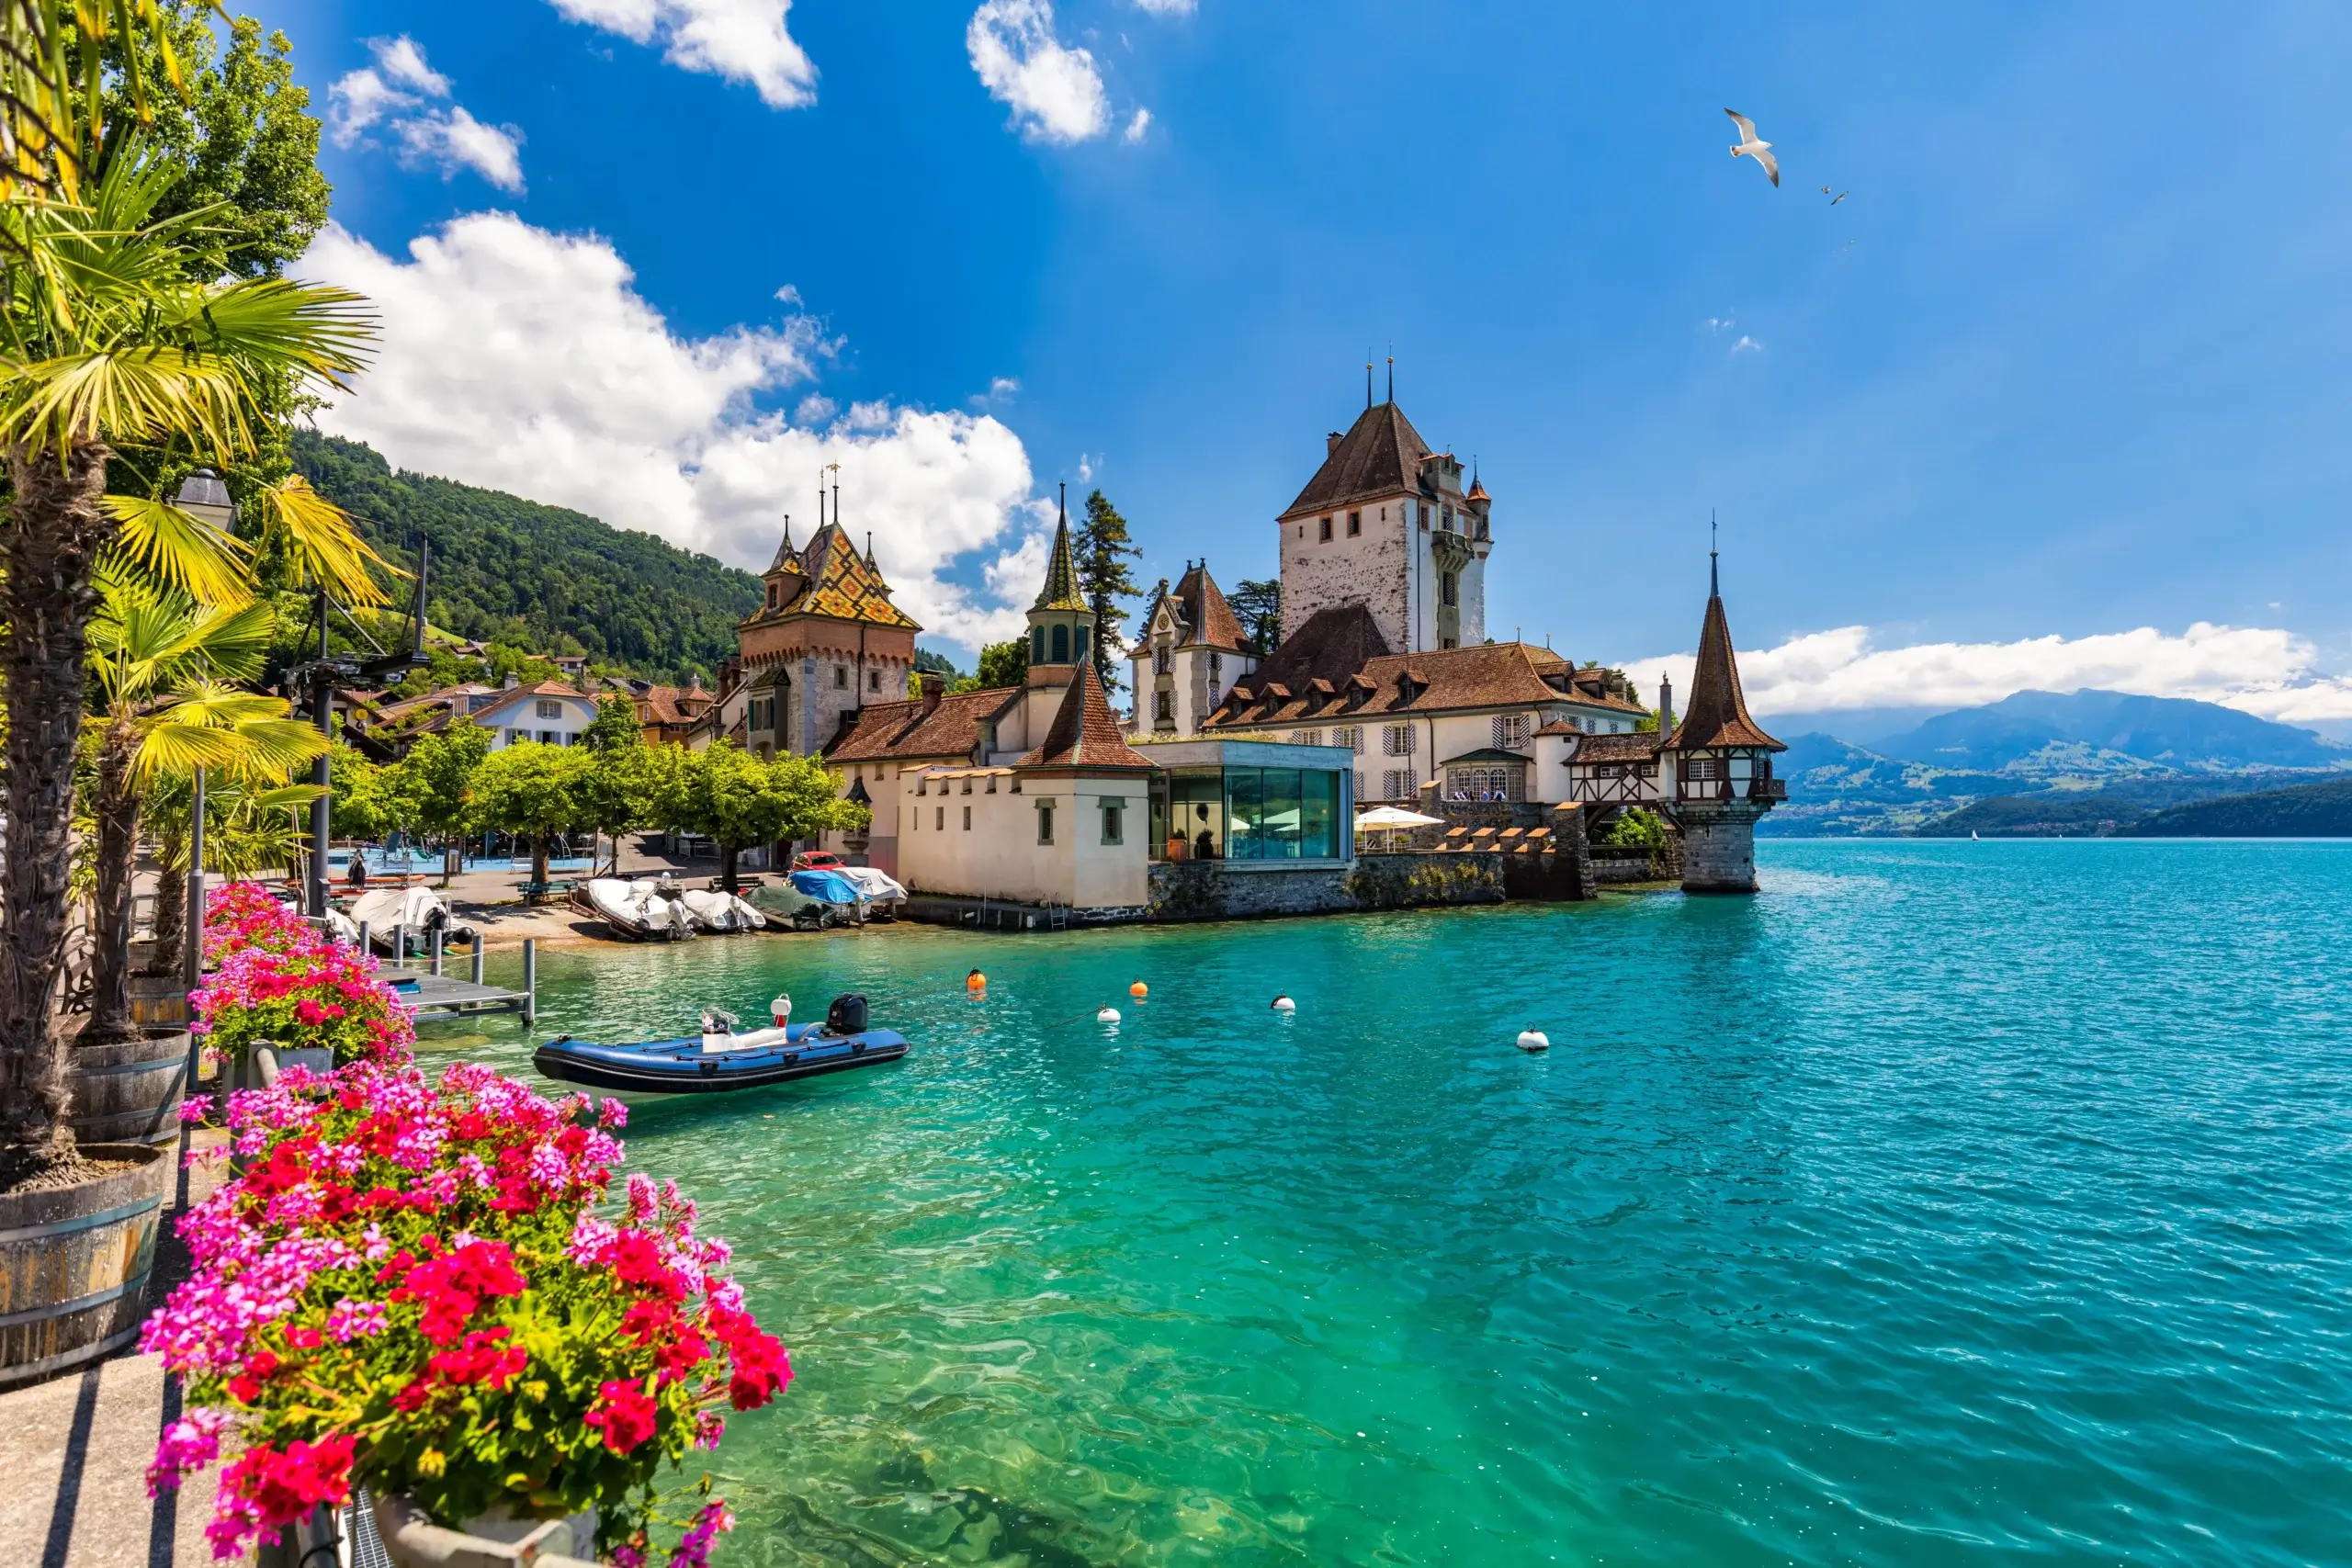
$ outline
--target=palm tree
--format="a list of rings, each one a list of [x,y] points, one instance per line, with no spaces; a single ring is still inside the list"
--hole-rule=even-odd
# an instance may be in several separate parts
[[[6,808],[9,837],[0,891],[8,926],[0,952],[0,1154],[35,1168],[65,1157],[63,1066],[52,1006],[66,928],[75,736],[85,706],[84,661],[101,562],[117,555],[204,604],[234,604],[247,596],[249,546],[165,502],[107,495],[107,461],[117,443],[187,452],[230,468],[258,451],[257,428],[292,389],[334,388],[358,370],[373,328],[356,295],[275,279],[190,282],[184,240],[206,217],[201,210],[151,223],[167,170],[143,160],[135,134],[121,140],[79,201],[15,199],[0,209],[7,288],[0,296],[0,437],[13,490],[1,602],[0,682],[7,710]],[[339,578],[347,599],[381,602],[349,521],[298,483],[261,492],[265,530],[300,567]],[[17,17],[39,0],[0,0],[0,43],[10,42]],[[22,114],[0,105],[0,127],[23,134]],[[96,0],[75,10],[95,16],[109,9]]]
[[[103,607],[90,628],[91,664],[105,714],[87,722],[98,738],[93,813],[96,836],[92,1017],[83,1037],[91,1041],[120,1038],[130,1027],[127,982],[132,915],[132,881],[141,798],[162,774],[186,777],[198,766],[276,782],[327,748],[318,730],[286,716],[288,704],[218,684],[258,677],[268,649],[274,616],[260,602],[206,609],[168,590],[119,577],[103,582]]]

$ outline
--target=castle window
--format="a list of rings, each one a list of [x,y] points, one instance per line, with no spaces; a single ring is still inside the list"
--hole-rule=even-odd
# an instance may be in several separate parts
[[[1309,746],[1319,746],[1322,742],[1321,731],[1317,729],[1304,729],[1295,733],[1292,739],[1294,743]]]
[[[877,670],[868,671],[868,690],[879,692],[881,672]]]
[[[1329,542],[1333,538],[1332,518],[1328,516],[1319,520],[1318,528],[1318,542]]]
[[[1515,750],[1522,748],[1529,744],[1532,724],[1530,716],[1525,715],[1494,716],[1492,723],[1492,746],[1501,750]]]
[[[1067,625],[1057,624],[1051,628],[1052,657],[1050,661],[1055,664],[1064,664],[1069,661],[1070,642],[1069,628]]]
[[[1102,842],[1106,845],[1117,845],[1123,843],[1123,802],[1116,800],[1105,800],[1102,806]]]
[[[1363,754],[1365,748],[1364,732],[1363,727],[1351,727],[1332,729],[1331,745],[1347,747],[1356,755]],[[1362,786],[1359,781],[1359,795]]]
[[[1154,716],[1156,721],[1172,723],[1172,693],[1162,691],[1154,694]]]
[[[1385,799],[1396,800],[1411,798],[1415,793],[1415,777],[1413,770],[1386,770],[1383,774],[1383,795]]]
[[[962,824],[964,830],[970,831],[972,825],[972,807],[967,805],[963,809],[963,819]]]
[[[780,596],[780,585],[771,582],[767,588],[766,604],[768,608],[772,610],[778,607]]]
[[[934,830],[944,830],[944,807],[935,807],[935,817]]]
[[[1359,536],[1362,532],[1362,512],[1351,512],[1348,514],[1347,534],[1351,536]]]
[[[1054,841],[1054,804],[1050,799],[1037,803],[1038,831],[1037,841],[1040,845],[1051,845]]]
[[[837,665],[833,667],[834,685],[837,689],[845,689],[848,685],[848,671],[846,666]]]
[[[1443,510],[1442,516],[1442,526],[1443,531],[1450,533],[1454,532],[1454,513],[1450,507]]]
[[[1448,606],[1458,606],[1458,580],[1456,572],[1448,571],[1441,575],[1441,603]]]
[[[1221,654],[1213,650],[1208,655],[1208,671],[1213,689],[1222,671],[1222,660]]]
[[[1042,665],[1045,661],[1046,646],[1045,641],[1046,635],[1045,629],[1042,626],[1033,627],[1030,662]]]
[[[1421,503],[1419,508],[1419,523],[1422,531],[1428,531],[1430,524],[1430,507],[1426,503]]]
[[[1163,643],[1156,649],[1154,654],[1154,672],[1162,676],[1170,673],[1172,660],[1171,650]]]
[[[1417,743],[1416,728],[1412,723],[1384,726],[1384,754],[1391,756],[1409,756],[1413,754]]]

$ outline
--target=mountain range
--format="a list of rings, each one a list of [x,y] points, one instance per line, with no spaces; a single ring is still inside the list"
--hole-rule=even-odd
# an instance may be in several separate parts
[[[1819,731],[1795,737],[1777,768],[1790,787],[1788,803],[1767,818],[1762,831],[1789,836],[1983,832],[2022,837],[2132,831],[2161,814],[2200,802],[2322,781],[2352,765],[2352,750],[2301,729],[2209,703],[2086,690],[2070,694],[2026,692],[1984,706],[1941,714],[1866,750]]]

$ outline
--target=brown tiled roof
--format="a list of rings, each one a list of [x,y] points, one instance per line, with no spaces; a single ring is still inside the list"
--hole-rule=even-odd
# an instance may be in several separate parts
[[[1388,649],[1369,610],[1361,604],[1347,604],[1319,609],[1284,640],[1241,684],[1253,691],[1272,682],[1297,691],[1310,690],[1318,677],[1338,687],[1373,660],[1388,654]]]
[[[849,727],[823,749],[824,759],[832,763],[970,756],[980,743],[983,725],[999,717],[1020,699],[1022,687],[993,687],[942,696],[937,708],[926,716],[920,698],[870,705],[850,716]]]
[[[1283,521],[1300,514],[1330,511],[1353,501],[1419,489],[1419,464],[1431,451],[1393,401],[1369,407],[1335,447],[1298,497],[1281,516]]]
[[[1652,760],[1660,749],[1660,736],[1654,732],[1586,735],[1580,737],[1569,760],[1572,764],[1582,765],[1599,762],[1616,762]]]
[[[837,525],[829,523],[819,529],[797,558],[806,583],[775,610],[763,607],[741,623],[744,627],[793,615],[811,615],[920,631],[920,626],[891,602],[888,586]],[[780,547],[777,562],[770,570],[786,570],[786,550]]]
[[[1178,618],[1184,628],[1180,646],[1203,646],[1227,651],[1247,651],[1244,635],[1224,595],[1203,566],[1193,566],[1170,591],[1162,580],[1160,591],[1137,624],[1148,627],[1163,598],[1172,600]]]
[[[1546,676],[1565,680],[1566,662],[1548,650],[1517,642],[1374,657],[1354,672],[1345,697],[1335,702],[1273,695],[1292,682],[1253,678],[1234,690],[1208,720],[1206,728],[1254,728],[1271,722],[1295,722],[1310,718],[1340,721],[1355,716],[1470,708],[1529,706],[1567,700]],[[1400,684],[1400,677],[1411,680],[1409,689]]]
[[[1746,709],[1726,617],[1718,592],[1709,598],[1687,710],[1671,740],[1675,750],[1719,747],[1746,747],[1786,750],[1786,747],[1757,726]]]
[[[1041,745],[1022,759],[1023,765],[1091,768],[1128,768],[1148,770],[1154,765],[1126,743],[1121,726],[1112,711],[1091,660],[1082,661]]]
[[[651,685],[635,699],[640,707],[641,721],[679,727],[691,723],[702,711],[702,705],[710,701],[710,694],[696,688],[681,688],[670,685]],[[688,703],[695,705],[689,711]]]

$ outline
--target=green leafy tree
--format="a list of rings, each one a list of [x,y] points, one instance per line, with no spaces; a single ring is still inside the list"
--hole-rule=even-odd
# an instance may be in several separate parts
[[[446,850],[469,826],[469,791],[475,775],[490,754],[493,738],[487,728],[460,719],[443,730],[419,738],[392,771],[389,787],[397,799],[403,825],[424,833]]]
[[[1119,669],[1125,644],[1122,631],[1128,615],[1119,601],[1136,597],[1141,592],[1130,574],[1130,561],[1140,560],[1141,550],[1132,543],[1127,523],[1099,489],[1085,501],[1085,515],[1072,540],[1079,582],[1095,617],[1094,657],[1097,671],[1107,691],[1117,691],[1123,683]]]
[[[548,880],[548,837],[582,825],[581,781],[591,757],[582,749],[516,740],[490,754],[474,773],[469,792],[469,820],[478,829],[529,840],[532,858],[531,880],[542,884]]]
[[[1622,811],[1599,840],[1605,846],[1642,849],[1655,855],[1665,847],[1667,831],[1663,819],[1645,807],[1633,807]]]
[[[656,809],[665,793],[664,762],[646,742],[632,705],[614,693],[599,698],[598,716],[582,734],[582,748],[585,759],[577,785],[578,824],[611,840],[613,853],[612,872],[618,874],[621,834],[656,823]]]
[[[331,804],[330,834],[337,840],[378,841],[392,831],[412,825],[404,819],[405,803],[391,784],[395,769],[377,763],[353,748],[339,741],[329,751]]]
[[[582,734],[582,743],[600,752],[641,749],[644,745],[643,728],[637,716],[633,705],[617,694],[607,692],[597,698],[597,716]]]
[[[838,776],[828,772],[819,760],[786,754],[765,762],[722,739],[703,751],[687,754],[677,826],[710,837],[722,852],[721,884],[730,893],[738,887],[738,858],[741,851],[761,845],[799,841],[828,829],[845,829],[871,819],[866,808],[838,798]]]
[[[980,651],[977,677],[968,682],[960,681],[950,689],[959,691],[979,688],[993,688],[1020,685],[1025,682],[1028,667],[1029,644],[1025,637],[1016,637],[1008,641],[984,645]]]
[[[1240,580],[1227,598],[1250,649],[1261,658],[1274,651],[1282,637],[1281,581],[1277,578],[1266,580]]]

